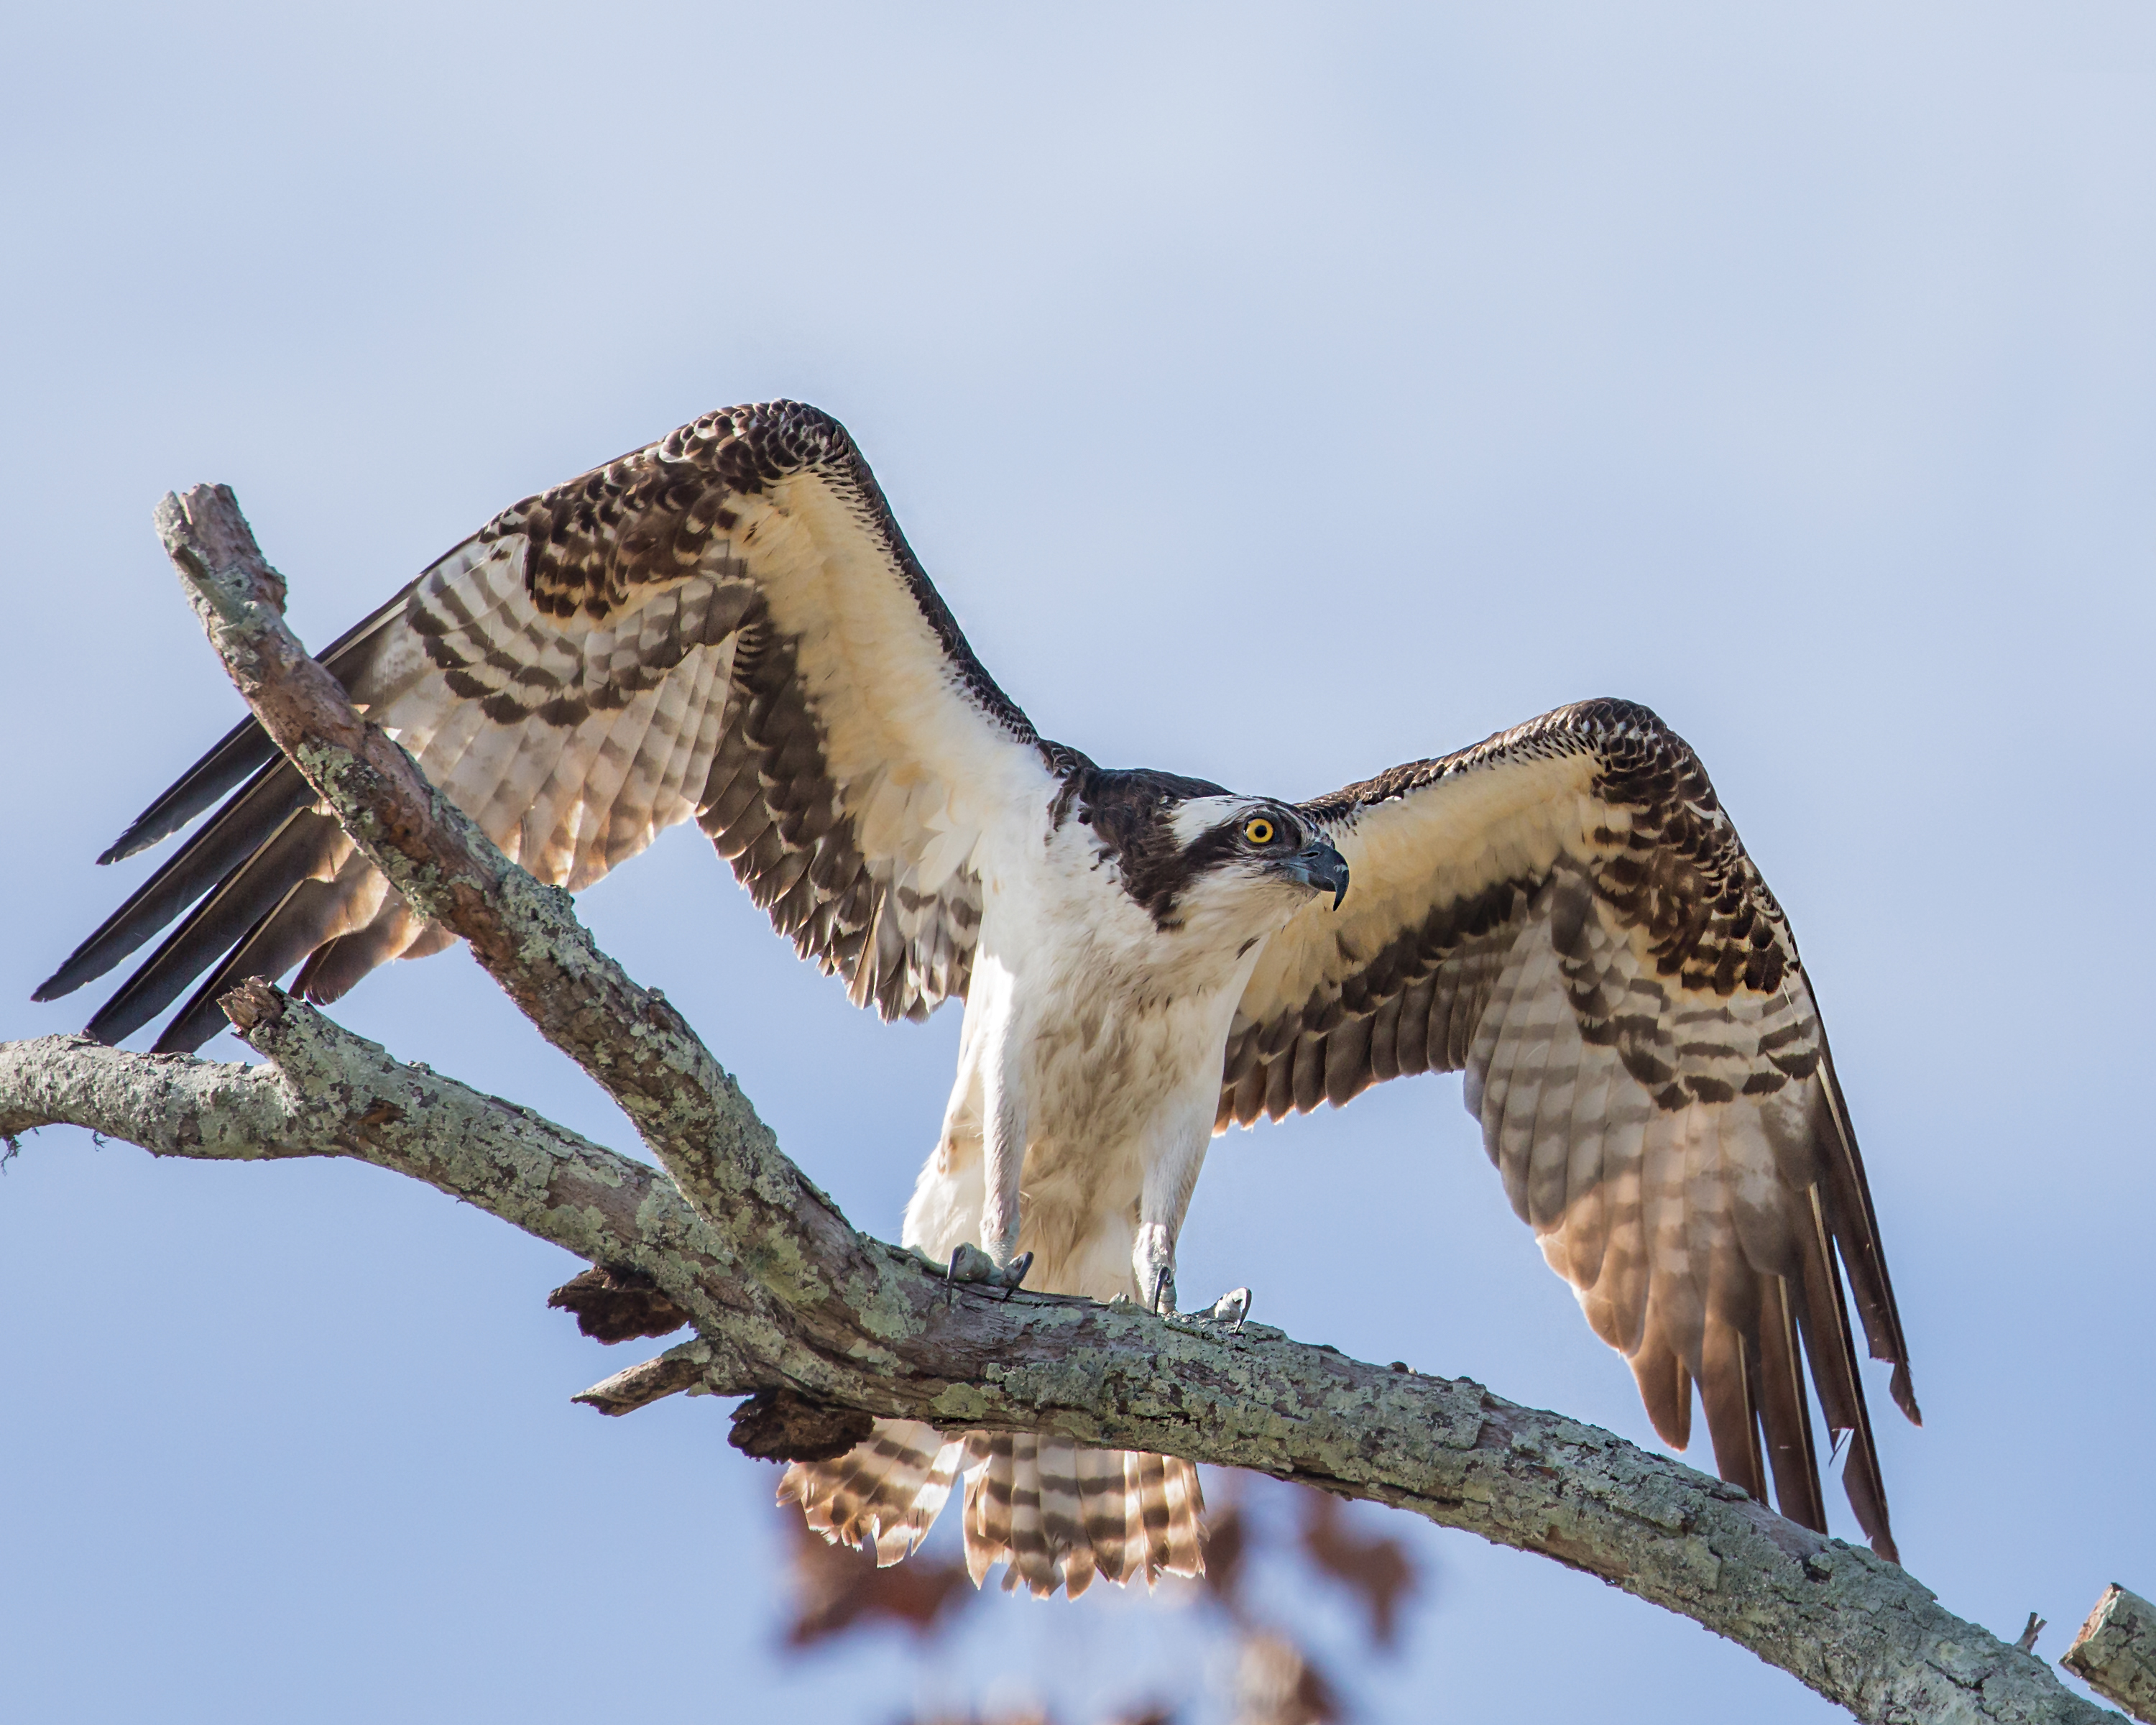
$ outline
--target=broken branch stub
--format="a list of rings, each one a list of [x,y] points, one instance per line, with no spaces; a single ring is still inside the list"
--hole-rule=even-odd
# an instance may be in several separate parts
[[[2114,1584],[2105,1591],[2061,1662],[2146,1725],[2156,1725],[2156,1605]]]

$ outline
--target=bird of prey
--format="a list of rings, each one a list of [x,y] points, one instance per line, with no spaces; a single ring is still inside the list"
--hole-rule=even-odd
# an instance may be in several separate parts
[[[581,890],[677,823],[695,819],[796,950],[888,1019],[965,1001],[959,1066],[940,1131],[905,1216],[903,1241],[938,1263],[971,1258],[1044,1290],[1173,1307],[1175,1243],[1209,1139],[1227,1127],[1339,1103],[1397,1075],[1456,1070],[1512,1203],[1600,1337],[1629,1361],[1656,1431],[1682,1449],[1697,1390],[1722,1476],[1815,1530],[1826,1527],[1806,1365],[1859,1522],[1882,1554],[1894,1552],[1845,1286],[1899,1406],[1917,1420],[1906,1348],[1857,1146],[1794,937],[1691,749],[1642,706],[1592,700],[1306,802],[1245,794],[1167,771],[1111,769],[1040,735],[974,657],[844,429],[814,408],[783,402],[723,409],[497,516],[321,655],[354,700],[512,857],[544,881]],[[203,978],[156,1045],[192,1050],[223,1026],[216,1001],[244,978],[284,975],[311,1000],[334,1001],[382,961],[439,952],[453,937],[412,913],[251,721],[229,734],[122,834],[108,862],[212,817],[38,992],[50,999],[100,974],[177,918],[177,927],[91,1019],[90,1033],[117,1042]],[[781,1489],[824,1534],[897,1562],[922,1538],[962,1473],[968,1565],[1040,1594],[1203,1568],[1202,1497],[1186,1461],[884,1420],[843,1459],[792,1468]]]

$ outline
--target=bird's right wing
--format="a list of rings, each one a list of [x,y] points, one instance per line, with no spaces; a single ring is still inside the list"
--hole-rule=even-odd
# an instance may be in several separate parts
[[[1883,1555],[1895,1549],[1843,1284],[1845,1276],[1871,1353],[1892,1363],[1892,1394],[1916,1419],[1905,1342],[1861,1160],[1794,937],[1691,749],[1644,706],[1598,700],[1562,709],[1452,756],[1411,763],[1303,806],[1302,813],[1345,856],[1353,883],[1338,911],[1317,900],[1268,944],[1242,999],[1227,1046],[1219,1123],[1343,1103],[1373,1084],[1404,1074],[1463,1069],[1466,1098],[1512,1201],[1599,1336],[1630,1361],[1656,1428],[1675,1448],[1686,1445],[1697,1384],[1722,1475],[1763,1501],[1771,1475],[1784,1514],[1825,1532],[1825,1518],[1805,1394],[1805,1359],[1830,1430],[1854,1435],[1844,1481],[1861,1523]]]
[[[694,817],[796,948],[887,1017],[918,1015],[967,988],[981,907],[979,869],[1023,809],[1046,807],[1057,788],[1050,751],[982,667],[906,544],[870,472],[841,425],[814,408],[781,402],[710,413],[656,443],[506,511],[320,656],[353,697],[506,852],[544,881],[581,890],[644,847],[662,828]],[[209,821],[37,991],[52,999],[100,975],[177,916],[180,926],[90,1022],[91,1034],[121,1040],[208,973],[157,1045],[189,1050],[223,1027],[216,1000],[242,980],[303,966],[297,984],[311,999],[335,999],[380,962],[441,950],[451,937],[411,915],[251,720],[237,728],[138,819],[102,861],[154,844],[225,798]]]

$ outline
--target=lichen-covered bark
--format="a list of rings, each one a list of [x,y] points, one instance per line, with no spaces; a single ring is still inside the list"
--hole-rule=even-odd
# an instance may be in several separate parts
[[[1255,1469],[1395,1506],[1582,1568],[1743,1643],[1866,1721],[2070,1721],[2110,1717],[2066,1691],[2044,1663],[1953,1617],[1899,1567],[1787,1522],[1735,1488],[1578,1422],[1507,1403],[1476,1384],[1367,1366],[1265,1327],[1163,1319],[1125,1304],[952,1286],[911,1255],[859,1234],[795,1168],[680,1016],[596,950],[561,894],[532,882],[432,789],[409,759],[358,716],[282,624],[283,583],[262,561],[228,492],[204,487],[161,507],[158,523],[234,683],[360,845],[418,908],[453,927],[537,1026],[623,1104],[665,1174],[382,1051],[259,983],[227,999],[236,1027],[273,1065],[253,1069],[120,1052],[76,1037],[0,1045],[0,1134],[69,1122],[168,1154],[230,1159],[346,1154],[424,1180],[592,1261],[646,1274],[696,1324],[696,1339],[601,1384],[579,1399],[617,1414],[685,1389],[756,1395],[750,1447],[783,1446],[811,1426],[834,1442],[862,1414],[924,1419],[948,1428],[1023,1429]]]
[[[230,1004],[242,1034],[275,1064],[254,1068],[124,1052],[70,1036],[0,1046],[0,1133],[72,1122],[165,1154],[225,1160],[344,1154],[422,1179],[586,1259],[645,1272],[695,1321],[697,1338],[608,1380],[580,1399],[618,1413],[685,1389],[739,1393],[789,1386],[839,1407],[958,1425],[1039,1430],[1255,1469],[1398,1507],[1582,1568],[1738,1640],[1866,1720],[2082,1721],[2106,1716],[2062,1689],[2044,1663],[1953,1617],[1898,1567],[1787,1522],[1734,1488],[1585,1425],[1506,1402],[1476,1384],[1368,1366],[1265,1327],[1166,1321],[1127,1306],[951,1286],[907,1253],[859,1235],[857,1258],[881,1264],[860,1312],[775,1298],[753,1262],[695,1214],[662,1173],[441,1075],[411,1066],[259,983]]]

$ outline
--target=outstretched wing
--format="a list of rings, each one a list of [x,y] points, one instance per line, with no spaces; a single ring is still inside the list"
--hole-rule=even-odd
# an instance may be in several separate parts
[[[1019,809],[1046,806],[1055,784],[1039,736],[979,665],[903,538],[870,472],[841,425],[814,408],[783,402],[723,410],[503,513],[321,655],[352,696],[504,850],[545,881],[581,890],[644,847],[662,828],[695,817],[782,933],[886,1016],[917,1016],[967,988],[980,910],[978,861]],[[91,1021],[90,1033],[117,1042],[208,973],[157,1045],[190,1050],[223,1026],[216,1000],[240,980],[303,966],[296,985],[315,1000],[333,1000],[379,963],[439,951],[451,937],[413,917],[253,722],[242,725],[150,809],[102,860],[153,844],[231,793],[206,825],[38,991],[53,999],[100,974],[185,911],[176,931]]]
[[[1856,1141],[1790,929],[1690,748],[1642,706],[1600,700],[1562,709],[1452,757],[1407,765],[1304,807],[1348,861],[1353,885],[1340,911],[1307,908],[1269,945],[1245,993],[1228,1042],[1219,1124],[1340,1103],[1397,1074],[1465,1068],[1466,1098],[1512,1204],[1604,1340],[1629,1358],[1656,1428],[1675,1447],[1686,1444],[1697,1383],[1722,1474],[1763,1502],[1769,1469],[1784,1514],[1825,1531],[1802,1363],[1806,1356],[1830,1430],[1855,1437],[1844,1477],[1860,1522],[1883,1555],[1894,1552],[1843,1288],[1845,1274],[1874,1357],[1894,1362],[1893,1396],[1917,1420],[1905,1344]]]

